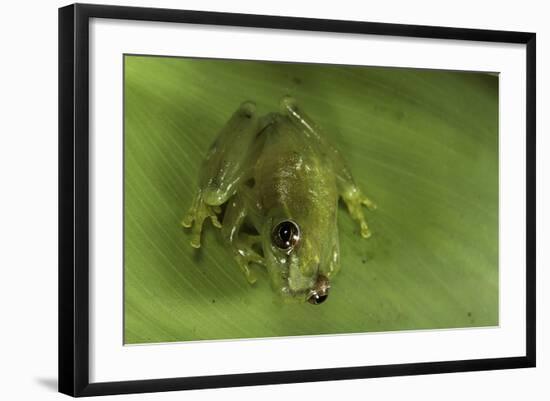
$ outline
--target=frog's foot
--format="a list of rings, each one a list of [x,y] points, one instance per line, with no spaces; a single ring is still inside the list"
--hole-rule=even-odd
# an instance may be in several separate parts
[[[253,250],[253,246],[260,243],[260,237],[256,235],[241,234],[238,241],[235,244],[235,260],[249,283],[254,284],[257,280],[257,276],[250,268],[250,263],[255,263],[265,267],[264,258],[259,254]]]
[[[358,188],[354,187],[352,189],[346,192],[341,196],[352,218],[357,221],[360,225],[361,236],[365,238],[369,238],[372,234],[369,228],[366,220],[363,214],[362,206],[366,206],[370,210],[375,210],[377,207],[375,203],[371,200],[362,194]]]
[[[235,259],[239,267],[245,276],[249,284],[253,284],[257,281],[257,277],[256,273],[252,271],[249,265],[250,263],[254,263],[263,264],[263,259],[258,255],[252,252],[244,252],[236,254]]]
[[[193,248],[200,248],[201,244],[201,234],[204,221],[209,218],[214,226],[218,228],[222,226],[218,218],[218,214],[222,211],[219,206],[210,206],[203,202],[200,193],[194,201],[194,203],[181,223],[186,228],[192,228],[191,240],[190,243]]]

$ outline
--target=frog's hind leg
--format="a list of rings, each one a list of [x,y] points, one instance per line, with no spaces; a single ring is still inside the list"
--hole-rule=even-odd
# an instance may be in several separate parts
[[[215,227],[221,227],[218,217],[221,211],[221,207],[235,192],[242,178],[243,172],[247,170],[251,148],[258,129],[255,103],[245,100],[226,123],[219,133],[208,151],[202,166],[199,182],[199,187],[189,210],[182,222],[183,227],[192,228],[192,234],[191,245],[195,248],[201,247],[201,234],[204,221],[209,218]]]
[[[301,129],[311,140],[316,142],[320,149],[326,150],[333,166],[335,173],[339,194],[346,206],[352,218],[359,223],[361,235],[365,238],[371,237],[371,233],[363,213],[362,206],[366,206],[370,210],[375,210],[377,206],[374,202],[364,195],[356,184],[340,152],[325,139],[320,129],[309,116],[307,116],[292,97],[286,96],[281,100],[280,104],[281,108],[293,123]]]
[[[250,269],[249,264],[254,263],[266,266],[262,256],[254,250],[255,246],[261,244],[261,239],[259,235],[254,235],[240,232],[247,216],[246,208],[242,199],[237,193],[233,198],[230,199],[226,208],[222,228],[222,236],[229,245],[237,263],[249,283],[252,284],[257,280],[256,274]]]

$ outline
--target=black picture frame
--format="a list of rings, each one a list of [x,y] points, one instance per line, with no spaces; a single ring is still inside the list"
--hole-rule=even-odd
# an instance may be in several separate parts
[[[535,274],[536,206],[535,202],[536,92],[536,33],[439,27],[257,15],[98,5],[75,4],[59,8],[59,391],[72,396],[84,396],[240,386],[395,376],[534,367],[536,362]],[[527,203],[526,226],[526,352],[524,356],[488,359],[441,361],[374,366],[357,366],[341,368],[222,375],[113,382],[89,383],[89,199],[89,70],[89,22],[91,18],[171,22],[213,25],[395,36],[526,44],[526,167]]]

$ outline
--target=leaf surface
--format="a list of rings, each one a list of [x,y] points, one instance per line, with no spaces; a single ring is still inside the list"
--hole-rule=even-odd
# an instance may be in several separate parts
[[[284,336],[484,326],[498,325],[498,77],[492,74],[403,69],[133,56],[125,56],[125,343],[139,343]],[[179,225],[194,195],[202,159],[217,133],[243,100],[254,99],[261,114],[277,110],[280,97],[291,93],[343,154],[359,186],[380,206],[375,212],[365,211],[374,236],[363,240],[344,208],[340,207],[338,221],[342,269],[334,279],[329,299],[322,306],[283,304],[275,296],[260,266],[258,283],[250,287],[221,241],[218,230],[207,222],[203,235],[203,247],[198,251],[189,246],[190,234]]]

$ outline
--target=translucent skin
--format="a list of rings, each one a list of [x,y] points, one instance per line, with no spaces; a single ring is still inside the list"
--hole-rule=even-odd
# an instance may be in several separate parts
[[[198,249],[203,221],[209,217],[215,227],[219,227],[239,266],[250,283],[256,282],[256,277],[248,264],[255,263],[266,267],[274,290],[286,300],[307,301],[318,305],[327,298],[330,280],[339,270],[339,252],[337,218],[338,199],[342,198],[352,216],[360,225],[362,237],[368,238],[370,234],[362,209],[362,205],[375,209],[374,203],[364,196],[356,185],[339,152],[326,141],[311,119],[302,112],[291,97],[281,99],[281,113],[272,113],[257,119],[254,103],[248,101],[243,103],[221,131],[208,153],[202,168],[196,197],[182,225],[193,230],[191,245]],[[273,239],[280,222],[291,222],[299,234],[293,247],[283,248]],[[225,211],[222,224],[217,220],[225,203]]]
[[[306,297],[315,284],[320,273],[330,278],[336,267],[331,261],[331,254],[338,251],[338,245],[335,240],[336,218],[338,195],[335,176],[331,162],[317,145],[315,141],[311,141],[292,124],[288,117],[273,115],[271,124],[262,132],[265,137],[264,150],[258,157],[252,171],[257,186],[256,193],[256,207],[261,217],[255,224],[262,236],[263,250],[266,265],[275,289],[286,295],[294,297]],[[271,229],[280,222],[290,220],[296,223],[300,229],[300,241],[290,253],[282,252],[271,241]]]

